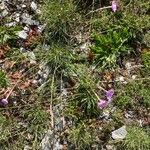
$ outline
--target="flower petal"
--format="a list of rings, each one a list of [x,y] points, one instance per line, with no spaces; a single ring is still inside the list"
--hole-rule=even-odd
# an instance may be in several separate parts
[[[109,100],[107,101],[111,101],[114,94],[114,89],[111,89],[106,92],[106,98]]]
[[[113,0],[112,3],[112,8],[113,12],[116,12],[117,10],[117,4],[115,0]]]
[[[106,106],[107,108],[108,102],[109,101],[104,100],[100,100],[98,103],[98,107],[101,109],[105,108]]]
[[[1,102],[3,105],[7,105],[8,104],[8,100],[6,99],[2,99]]]

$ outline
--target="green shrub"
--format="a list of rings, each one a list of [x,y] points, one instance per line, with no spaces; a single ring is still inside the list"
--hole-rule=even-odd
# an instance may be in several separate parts
[[[116,59],[120,54],[127,53],[129,50],[127,42],[129,42],[131,40],[132,36],[132,34],[129,28],[127,27],[125,28],[121,28],[117,30],[110,30],[105,34],[100,34],[102,35],[95,34],[93,37],[95,43],[93,47],[91,47],[92,51],[96,56],[96,64],[99,64],[102,68],[107,67],[114,67],[116,64]]]

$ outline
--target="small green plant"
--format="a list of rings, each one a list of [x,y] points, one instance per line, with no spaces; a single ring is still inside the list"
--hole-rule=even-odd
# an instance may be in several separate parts
[[[11,39],[11,45],[17,38],[17,34],[16,36],[17,30],[18,32],[21,28],[19,26],[11,27],[0,26],[0,44],[2,44],[9,43]]]
[[[149,51],[145,52],[143,52],[142,55],[142,59],[144,66],[143,70],[142,71],[144,72],[141,72],[145,75],[143,76],[149,76],[150,72],[150,54],[149,49],[145,49]]]
[[[117,96],[115,103],[118,107],[123,108],[125,108],[132,105],[132,98],[128,95],[125,94],[127,93],[122,93],[121,95]]]
[[[77,126],[72,128],[69,134],[70,134],[69,137],[70,141],[74,144],[76,148],[82,150],[86,149],[90,149],[89,145],[90,146],[93,143],[95,139],[94,132],[92,132],[92,129],[88,128],[90,127],[85,124],[87,123],[81,122],[77,125]]]
[[[7,86],[8,84],[7,77],[6,79],[6,74],[2,71],[0,71],[0,87],[2,88]]]
[[[127,43],[131,38],[132,36],[132,34],[128,28],[126,27],[127,28],[123,28],[116,30],[111,30],[107,32],[109,33],[101,34],[94,34],[93,38],[95,43],[94,46],[91,47],[92,52],[95,54],[95,61],[96,65],[99,65],[103,67],[101,68],[108,67],[114,67],[116,64],[116,60],[119,55],[124,53],[128,53],[129,49]]]
[[[150,54],[149,49],[147,49],[148,51],[143,53],[142,56],[142,58],[144,65],[145,68],[150,69]]]

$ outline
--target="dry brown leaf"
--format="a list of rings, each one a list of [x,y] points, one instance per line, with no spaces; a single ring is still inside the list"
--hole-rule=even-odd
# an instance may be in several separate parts
[[[3,51],[0,49],[0,59],[4,59],[4,55],[5,56]]]
[[[22,77],[22,73],[18,71],[16,71],[16,72],[10,75],[9,76],[13,79],[20,79]]]
[[[19,86],[21,88],[19,89],[23,89],[22,90],[27,88],[31,86],[31,81],[29,80],[23,83]]]

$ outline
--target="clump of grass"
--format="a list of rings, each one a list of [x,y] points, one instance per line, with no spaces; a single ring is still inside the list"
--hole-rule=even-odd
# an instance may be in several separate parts
[[[75,114],[79,114],[79,118],[85,117],[86,118],[91,117],[97,114],[98,112],[97,103],[99,99],[99,94],[97,95],[96,87],[95,87],[98,81],[98,80],[96,77],[92,76],[92,72],[89,67],[89,70],[86,65],[74,65],[73,67],[69,69],[73,73],[69,73],[69,74],[73,74],[77,77],[75,77],[76,82],[75,89],[72,96],[71,95],[71,100],[67,101],[69,102],[69,106],[74,106],[74,109],[75,107],[77,113]],[[88,70],[88,74],[87,73]]]
[[[70,131],[69,136],[69,140],[74,144],[76,148],[82,150],[86,149],[90,149],[90,145],[93,144],[96,139],[94,132],[91,131],[93,131],[91,127],[90,129],[90,127],[86,125],[87,124],[83,122],[79,122],[77,126],[72,128]]]
[[[138,107],[142,105],[148,108],[150,103],[149,86],[146,84],[148,83],[143,81],[135,82],[134,81],[125,86],[125,88],[123,88],[122,92],[118,93],[118,95],[117,95],[115,100],[114,101],[116,106],[120,107],[121,108],[130,108],[128,107],[133,108]]]
[[[57,67],[62,69],[60,70],[66,69],[69,65],[69,64],[73,62],[75,58],[75,56],[71,50],[71,47],[60,45],[62,44],[55,44],[53,43],[51,47],[47,50],[43,49],[39,51],[37,51],[36,55],[38,60],[42,62],[48,63],[46,64],[52,69],[57,68]]]
[[[68,43],[70,38],[71,38],[71,31],[74,31],[75,27],[75,23],[77,23],[80,17],[78,13],[76,12],[76,8],[72,0],[61,1],[53,0],[45,0],[45,2],[43,6],[42,7],[42,12],[41,19],[45,21],[47,25],[46,34],[47,42],[50,43],[56,41],[54,42],[64,43]]]
[[[28,130],[33,131],[37,130],[37,128],[39,133],[42,131],[44,131],[47,125],[47,121],[49,118],[49,116],[47,112],[40,106],[35,105],[35,106],[27,110],[25,110],[22,112],[22,116],[23,115],[26,122],[30,122],[30,124]]]
[[[128,131],[127,129],[128,133],[126,138],[123,142],[122,145],[127,149],[139,149],[148,150],[150,147],[150,143],[149,138],[150,138],[147,132],[143,129],[139,127],[133,126],[134,127],[129,127]]]

